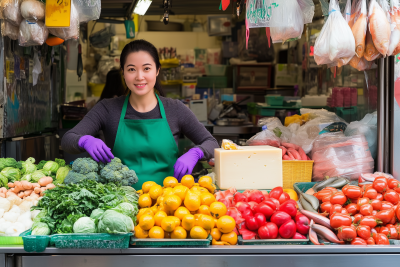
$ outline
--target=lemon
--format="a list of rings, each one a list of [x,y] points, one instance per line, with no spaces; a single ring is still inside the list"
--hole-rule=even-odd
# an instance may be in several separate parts
[[[150,233],[146,230],[144,230],[138,225],[134,227],[135,235],[136,238],[147,238],[149,234]]]
[[[190,211],[195,211],[199,209],[201,203],[200,198],[200,196],[193,193],[189,191],[186,195],[184,202],[185,207]]]
[[[219,241],[221,237],[222,233],[216,228],[214,228],[210,231],[212,232],[210,233],[213,239],[216,239],[214,240]]]
[[[216,201],[215,196],[210,193],[206,194],[202,194],[200,195],[201,205],[205,205],[209,206]]]
[[[163,186],[166,188],[168,187],[172,187],[172,188],[176,186],[177,184],[178,186],[178,180],[176,178],[169,176],[170,177],[166,177],[163,182]]]
[[[163,219],[168,216],[167,215],[164,211],[158,211],[154,216],[155,225],[157,226],[161,226],[162,219]]]
[[[182,219],[182,226],[185,230],[190,231],[195,225],[195,216],[190,214],[188,215],[184,215]]]
[[[219,218],[227,213],[227,209],[225,205],[221,202],[215,202],[210,205],[210,209],[209,209],[212,216],[218,219]]]
[[[178,225],[179,227],[181,223],[180,219],[174,216],[169,216],[175,220],[175,224],[176,228]]]
[[[156,214],[158,211],[158,207],[159,206],[155,205],[150,208],[150,210],[154,213],[152,214]]]
[[[219,230],[223,233],[229,233],[233,231],[236,225],[236,223],[234,219],[231,217],[226,215],[221,217],[220,217],[217,222],[217,226],[218,230]]]
[[[214,228],[215,222],[214,223],[214,218],[208,215],[201,214],[197,220],[197,225],[201,227],[206,230],[210,230]]]
[[[190,189],[192,186],[193,188],[194,182],[194,177],[191,175],[186,175],[184,176],[183,176],[181,180],[181,184],[185,186]]]
[[[190,237],[193,239],[206,239],[208,236],[206,230],[199,226],[194,226],[190,231]]]
[[[181,198],[175,195],[169,195],[165,196],[163,201],[165,206],[167,207],[167,209],[174,211],[177,209],[178,209],[182,202]]]
[[[232,231],[232,232],[224,234],[221,237],[221,241],[223,241],[229,243],[231,245],[236,245],[237,243],[238,238],[236,233]]]
[[[158,197],[162,196],[163,192],[163,190],[161,186],[156,184],[154,185],[150,188],[149,193],[150,197],[154,200],[157,200]]]
[[[173,188],[167,187],[169,188],[164,188],[163,191],[163,196],[165,196],[173,194]]]
[[[180,219],[181,220],[183,219],[184,215],[190,214],[190,212],[186,207],[182,207],[182,206],[180,207],[175,211],[174,216]]]
[[[144,230],[150,230],[154,225],[154,218],[152,216],[148,215],[144,215],[140,217],[139,222],[139,226]]]
[[[173,194],[176,195],[181,198],[182,202],[184,200],[188,190],[190,190],[185,186],[181,185],[177,185],[173,190]]]
[[[151,206],[152,204],[152,200],[150,196],[148,195],[150,194],[144,194],[139,197],[138,203],[141,209],[142,208],[147,208]]]
[[[174,239],[186,239],[187,235],[187,233],[185,229],[183,227],[179,226],[174,229],[174,230],[171,234],[171,238]]]
[[[176,221],[172,216],[168,216],[164,218],[163,217],[161,224],[162,229],[167,232],[171,232],[175,229],[176,225]]]
[[[137,219],[138,220],[139,220],[141,216],[146,214],[152,216],[154,215],[153,211],[149,208],[143,208],[139,210],[139,212],[136,217]]]
[[[156,184],[154,181],[148,181],[142,184],[142,189],[143,193],[148,193],[150,189],[153,185],[157,185]]]
[[[157,199],[157,204],[159,204],[163,202],[163,198],[165,198],[163,196],[159,196]]]
[[[152,227],[149,231],[149,238],[159,239],[163,239],[164,237],[164,231],[161,227],[157,226]]]

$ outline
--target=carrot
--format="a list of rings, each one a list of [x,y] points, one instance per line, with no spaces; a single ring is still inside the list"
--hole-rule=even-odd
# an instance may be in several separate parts
[[[19,192],[17,196],[21,198],[23,198],[25,196],[24,192]]]
[[[39,182],[39,185],[43,187],[48,185],[49,184],[53,182],[53,181],[52,177],[41,177],[43,178],[39,179],[38,184]]]
[[[32,183],[32,187],[35,188],[39,187],[40,189],[40,185],[37,183]]]
[[[22,181],[21,184],[25,191],[26,190],[30,190],[34,187],[32,187],[32,183],[31,183],[27,181]]]
[[[27,190],[23,192],[25,193],[24,194],[26,197],[30,195],[33,191],[34,190]]]
[[[51,183],[47,185],[46,188],[47,189],[52,189],[56,187],[54,184]]]
[[[290,148],[288,151],[291,153],[296,160],[300,160],[302,159],[298,151],[294,149]]]
[[[14,183],[8,183],[8,187],[11,188],[15,187]]]
[[[298,151],[300,155],[302,160],[307,160],[307,156],[304,151],[300,146],[298,150]]]
[[[282,149],[282,155],[283,157],[286,153],[287,149],[283,146],[280,146],[278,147]]]
[[[34,189],[34,193],[40,194],[41,190],[41,188],[39,187],[35,187]]]
[[[22,186],[22,183],[20,181],[16,181],[14,182],[15,188],[14,193],[19,193],[19,192],[24,190]]]

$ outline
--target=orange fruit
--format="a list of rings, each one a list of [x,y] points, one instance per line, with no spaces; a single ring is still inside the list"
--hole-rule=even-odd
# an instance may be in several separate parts
[[[164,231],[164,238],[171,238],[171,232],[168,232]]]
[[[225,245],[224,242],[215,240],[214,238],[212,241],[212,245]]]
[[[150,208],[150,210],[154,213],[152,214],[156,214],[158,211],[158,205],[155,205]]]
[[[215,187],[212,183],[212,178],[208,176],[204,176],[200,178],[198,182],[200,186],[206,188],[210,193],[214,193]]]
[[[176,195],[181,198],[182,202],[184,200],[188,190],[190,190],[185,186],[181,185],[177,185],[177,186],[173,188],[173,192],[175,196]]]
[[[190,190],[186,195],[184,202],[185,207],[190,211],[195,211],[199,209],[201,202],[200,200],[200,196],[192,193]]]
[[[158,211],[154,216],[155,225],[157,226],[161,226],[162,219],[163,219],[168,216],[167,215],[164,211]]]
[[[179,196],[173,195],[167,195],[166,197],[165,195],[163,202],[167,209],[174,211],[181,205],[182,201]]]
[[[194,226],[190,231],[190,237],[193,239],[206,239],[208,236],[206,230],[199,226]]]
[[[198,212],[201,214],[210,215],[211,217],[211,214],[209,210],[209,206],[205,205],[201,205],[199,208]]]
[[[207,194],[202,194],[200,195],[201,205],[205,205],[209,206],[216,201],[215,196],[209,193]]]
[[[191,188],[193,187],[194,183],[194,177],[191,175],[186,175],[184,176],[183,176],[181,180],[181,184],[185,186],[190,189]]]
[[[232,231],[233,232],[223,234],[221,237],[221,241],[223,241],[229,243],[231,245],[236,245],[237,243],[238,238],[236,233]]]
[[[208,215],[201,214],[197,220],[196,225],[200,226],[201,227],[206,230],[210,230],[214,228],[214,218]]]
[[[140,217],[139,222],[139,226],[144,230],[150,230],[154,225],[154,220],[153,216],[148,215],[144,215]]]
[[[214,228],[210,231],[212,232],[210,233],[213,239],[216,239],[214,240],[219,241],[221,237],[222,233],[216,228]]]
[[[170,187],[172,188],[176,186],[177,184],[178,186],[178,180],[175,178],[171,176],[167,177],[166,177],[163,182],[163,185],[165,188]]]
[[[154,216],[154,214],[152,210],[153,209],[147,208],[144,208],[140,209],[136,217],[138,221],[139,221],[139,220],[141,216],[146,214],[152,216]]]
[[[150,197],[154,200],[157,200],[158,198],[158,197],[162,196],[163,192],[163,190],[161,186],[157,184],[154,185],[150,188],[149,193]]]
[[[150,194],[144,194],[140,196],[138,200],[138,205],[139,203],[140,208],[146,208],[151,207],[152,203],[152,200],[150,196],[148,195]]]
[[[138,225],[134,227],[135,235],[136,238],[147,238],[149,235],[149,231],[145,230],[144,230]]]
[[[181,221],[183,217],[183,216],[191,213],[190,212],[186,207],[182,207],[182,206],[180,207],[175,211],[174,216],[180,219]]]
[[[174,218],[171,217],[173,216],[168,216],[164,218],[163,218],[161,222],[161,226],[163,230],[167,232],[171,232],[175,229],[176,225],[176,222]]]
[[[148,182],[144,182],[142,185],[142,189],[143,193],[148,193],[150,189],[153,185],[155,185],[157,184],[153,181],[147,181]]]
[[[170,216],[171,218],[175,220],[175,224],[176,228],[178,225],[179,227],[181,223],[180,219],[175,216]]]
[[[149,231],[149,238],[159,239],[163,239],[164,237],[164,231],[161,227],[157,226],[152,227]]]
[[[184,215],[182,219],[182,226],[185,230],[190,231],[195,225],[195,216],[190,214],[188,215]]]
[[[227,213],[227,209],[225,205],[221,202],[215,202],[210,205],[210,209],[209,209],[212,216],[218,219],[219,218]]]
[[[236,223],[234,219],[231,217],[226,215],[221,217],[220,217],[217,222],[217,226],[218,230],[220,230],[223,234],[229,233],[233,231],[236,225]]]
[[[173,194],[173,188],[167,187],[169,188],[164,188],[163,191],[163,195],[161,196],[165,196]]]
[[[187,233],[185,229],[183,227],[179,226],[174,229],[174,230],[171,234],[171,238],[174,239],[186,239],[187,235]]]

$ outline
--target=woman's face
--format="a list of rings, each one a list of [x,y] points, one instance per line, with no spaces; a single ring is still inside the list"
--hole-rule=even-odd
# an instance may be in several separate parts
[[[143,51],[131,53],[127,56],[124,68],[123,73],[126,84],[133,94],[140,96],[142,96],[152,92],[159,72],[153,59],[151,55],[147,52]]]

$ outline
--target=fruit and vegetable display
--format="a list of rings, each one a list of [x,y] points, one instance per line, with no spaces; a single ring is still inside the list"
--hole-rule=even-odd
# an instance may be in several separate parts
[[[192,175],[187,175],[182,178],[180,183],[173,177],[168,177],[164,179],[162,186],[150,181],[143,183],[142,190],[137,191],[140,195],[138,202],[140,209],[137,215],[137,226],[135,226],[135,237],[140,239],[142,238],[167,239],[207,239],[211,234],[212,240],[212,245],[233,245],[237,244],[237,233],[235,232],[236,224],[234,219],[227,214],[228,210],[225,204],[216,200],[213,194],[215,190],[215,187],[210,176],[202,176],[196,184]]]

